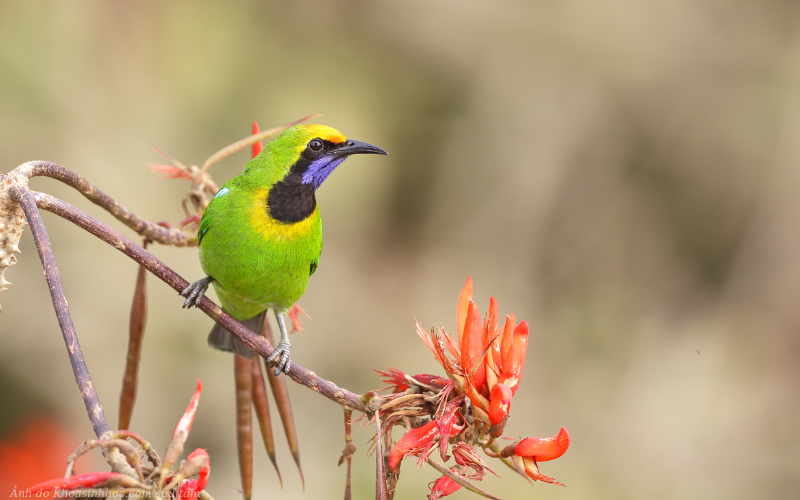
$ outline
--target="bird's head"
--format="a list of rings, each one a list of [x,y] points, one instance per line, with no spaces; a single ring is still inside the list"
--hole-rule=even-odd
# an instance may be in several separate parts
[[[288,167],[284,181],[295,185],[299,184],[318,188],[331,172],[349,156],[355,154],[388,154],[383,149],[367,143],[348,139],[337,130],[323,125],[302,124],[291,127],[285,131],[269,144],[263,154],[271,154],[280,158],[279,162]]]

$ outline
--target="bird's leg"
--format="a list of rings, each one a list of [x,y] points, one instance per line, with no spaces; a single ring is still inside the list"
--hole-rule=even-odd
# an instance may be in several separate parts
[[[266,360],[277,367],[273,375],[278,376],[281,372],[288,373],[291,365],[291,348],[284,316],[283,312],[273,311],[275,315],[279,328],[281,338],[273,353]]]
[[[184,290],[180,292],[180,295],[186,297],[182,308],[191,308],[192,305],[199,306],[202,299],[210,284],[214,280],[211,276],[207,276],[188,285]]]

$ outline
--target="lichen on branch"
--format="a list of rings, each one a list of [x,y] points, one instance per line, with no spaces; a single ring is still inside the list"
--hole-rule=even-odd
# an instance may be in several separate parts
[[[16,262],[15,254],[20,252],[19,243],[26,220],[25,215],[20,205],[10,198],[8,191],[11,187],[18,184],[27,185],[28,178],[23,172],[16,170],[8,174],[0,174],[0,292],[7,290],[6,285],[12,284],[5,277],[6,270]]]

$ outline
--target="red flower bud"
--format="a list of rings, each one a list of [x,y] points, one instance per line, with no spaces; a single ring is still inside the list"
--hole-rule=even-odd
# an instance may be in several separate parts
[[[202,383],[198,378],[196,389],[184,414],[179,421],[173,434],[173,440],[180,432],[184,433],[183,441],[185,441],[189,434],[196,412],[202,390]]]
[[[262,151],[263,147],[261,141],[256,141],[258,142],[253,143],[251,147],[252,158],[254,158]],[[252,125],[252,135],[257,135],[260,131],[258,123],[254,121]]]
[[[447,476],[441,476],[431,487],[431,492],[428,496],[428,500],[436,500],[449,495],[461,488],[461,485]],[[449,469],[454,473],[453,469]]]
[[[512,392],[505,384],[498,382],[492,389],[490,397],[489,418],[492,425],[496,425],[502,421],[508,413],[512,396]]]
[[[514,451],[515,454],[524,457],[530,457],[539,462],[553,460],[563,455],[568,449],[570,442],[570,437],[566,429],[563,426],[557,436],[542,438],[528,438],[524,439],[518,443]]]
[[[198,474],[198,478],[197,482],[199,487],[198,491],[204,490],[207,484],[210,473],[210,458],[208,453],[205,449],[197,448],[187,457],[187,461],[191,460],[198,457],[206,457],[206,462]]]

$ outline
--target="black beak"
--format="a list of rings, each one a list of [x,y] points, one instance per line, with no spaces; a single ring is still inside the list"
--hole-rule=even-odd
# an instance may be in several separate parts
[[[352,140],[348,140],[345,144],[334,151],[335,156],[339,157],[348,156],[354,154],[376,154],[387,155],[388,153],[384,150],[371,144],[359,141]]]

